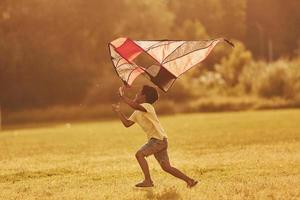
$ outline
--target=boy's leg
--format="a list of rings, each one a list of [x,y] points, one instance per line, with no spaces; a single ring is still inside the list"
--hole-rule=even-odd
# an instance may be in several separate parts
[[[192,179],[186,175],[176,168],[172,166],[171,165],[168,158],[167,151],[168,150],[164,150],[155,154],[154,155],[155,157],[158,161],[163,170],[173,175],[174,176],[183,180],[186,182],[190,181]]]
[[[163,170],[180,179],[186,182],[188,186],[188,187],[192,187],[196,185],[198,182],[191,178],[186,175],[178,169],[170,165],[169,159],[167,151],[167,146],[166,144],[166,148],[162,150],[161,151],[154,154],[155,157],[161,166]]]
[[[143,172],[145,179],[146,180],[142,181],[146,183],[146,185],[152,185],[152,181],[150,176],[149,167],[147,162],[143,153],[139,150],[136,154],[136,157],[141,168]]]
[[[138,187],[149,187],[153,186],[153,182],[152,182],[149,170],[149,167],[147,162],[145,158],[146,157],[153,154],[158,151],[160,150],[160,146],[155,141],[155,139],[151,139],[137,151],[136,156],[136,157],[141,168],[143,172],[145,179],[144,181],[136,185]]]

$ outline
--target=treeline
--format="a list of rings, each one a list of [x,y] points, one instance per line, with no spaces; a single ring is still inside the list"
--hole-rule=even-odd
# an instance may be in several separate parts
[[[282,58],[272,62],[268,62],[261,60],[258,61],[253,59],[252,53],[246,49],[243,43],[236,41],[234,49],[213,66],[213,70],[202,70],[200,77],[197,70],[190,71],[180,83],[184,89],[178,90],[176,93],[177,97],[183,96],[180,91],[189,91],[188,96],[195,99],[203,98],[224,97],[232,97],[245,99],[254,97],[264,99],[283,100],[279,103],[284,107],[291,107],[294,105],[300,106],[300,57],[296,57],[292,59]]]
[[[121,83],[114,73],[108,52],[107,43],[120,36],[126,36],[136,39],[173,39],[198,40],[217,37],[225,37],[238,40],[245,44],[245,51],[251,53],[250,61],[257,59],[268,61],[276,60],[281,57],[293,58],[299,55],[300,37],[300,2],[296,0],[266,0],[262,2],[257,0],[216,0],[210,1],[198,0],[176,1],[128,0],[124,1],[118,0],[103,1],[97,0],[67,0],[61,1],[41,0],[2,0],[0,4],[0,100],[2,109],[13,111],[24,110],[34,108],[42,108],[55,105],[71,105],[84,103],[108,103],[114,100],[116,89]],[[231,65],[235,58],[230,58],[232,52],[220,47],[199,70],[194,70],[193,75],[187,77],[191,78],[205,74],[221,75],[220,82],[225,80],[228,88],[236,88],[241,82],[238,75],[244,71],[239,63]],[[176,92],[186,87],[183,82],[176,85],[168,98],[176,98]],[[235,67],[241,69],[234,72],[236,77],[230,78],[225,70],[236,70]],[[245,86],[245,91],[257,91],[257,86],[249,86]],[[185,90],[184,96],[188,97],[193,96],[192,92]],[[259,93],[265,93],[261,89]]]

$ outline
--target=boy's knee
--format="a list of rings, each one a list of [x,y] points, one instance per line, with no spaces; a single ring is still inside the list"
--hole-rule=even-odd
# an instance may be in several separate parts
[[[162,163],[161,166],[163,170],[167,172],[171,170],[172,168],[172,166],[171,165],[166,163]]]

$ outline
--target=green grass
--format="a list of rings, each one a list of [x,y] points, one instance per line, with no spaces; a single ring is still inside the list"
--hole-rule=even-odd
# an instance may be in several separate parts
[[[148,158],[150,168],[155,185],[153,189],[143,190],[137,189],[132,186],[142,179],[142,174],[136,161],[134,155],[137,149],[145,142],[146,136],[137,125],[128,129],[122,127],[121,123],[117,121],[68,124],[46,127],[9,130],[0,132],[0,199],[117,199],[168,199],[172,200],[185,199],[300,199],[300,110],[279,110],[275,111],[255,111],[228,113],[190,114],[161,117],[161,121],[169,137],[169,155],[172,164],[194,178],[200,180],[200,184],[195,188],[187,189],[185,183],[162,171],[153,157]]]

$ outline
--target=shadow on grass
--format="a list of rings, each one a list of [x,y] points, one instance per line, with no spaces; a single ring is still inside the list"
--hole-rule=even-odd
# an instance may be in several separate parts
[[[140,191],[144,191],[146,193],[144,199],[153,200],[180,200],[182,199],[181,195],[180,195],[175,187],[170,187],[172,188],[167,188],[163,190],[158,192],[154,192],[153,188],[146,188],[140,189]]]
[[[75,172],[65,169],[48,169],[50,170],[42,171],[34,171],[36,172],[29,171],[25,171],[17,173],[5,175],[1,175],[0,178],[0,183],[10,182],[15,183],[13,182],[23,181],[29,179],[33,179],[46,178],[54,176],[61,176],[74,173]]]

